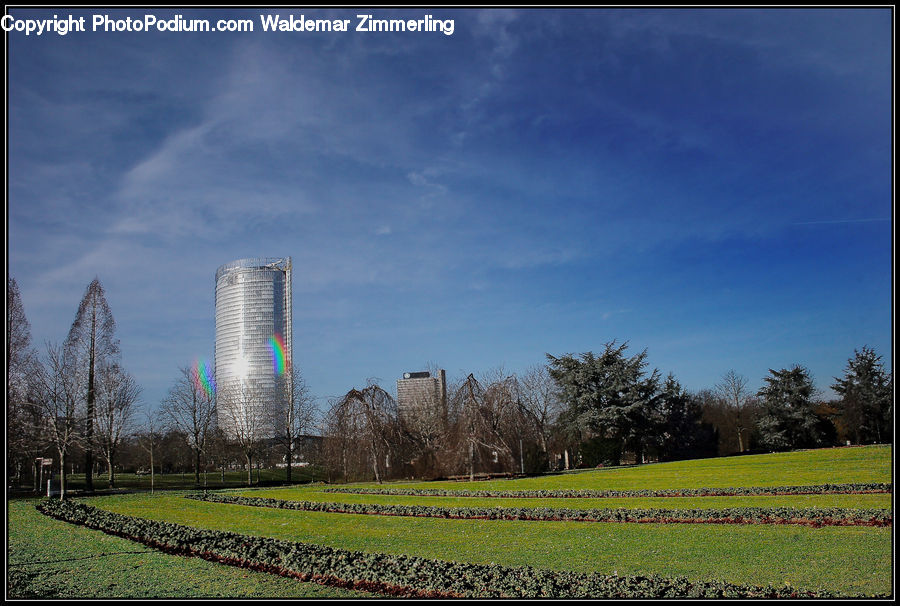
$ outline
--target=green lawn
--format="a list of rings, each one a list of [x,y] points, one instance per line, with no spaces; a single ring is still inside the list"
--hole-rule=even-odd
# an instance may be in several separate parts
[[[460,490],[498,490],[569,489],[622,490],[722,487],[810,485],[820,484],[890,482],[892,477],[891,445],[826,449],[681,461],[591,470],[577,470],[554,475],[517,479],[468,482],[399,482],[382,485],[392,487],[409,487]],[[378,487],[374,482],[358,485]]]
[[[213,563],[200,559],[166,555],[134,542],[52,519],[39,513],[34,507],[36,499],[9,501],[8,506],[8,548],[7,571],[10,598],[176,598],[246,597],[251,598],[344,598],[365,597],[369,595]]]
[[[179,492],[96,496],[85,502],[114,512],[200,527],[371,552],[381,552],[478,563],[493,563],[613,574],[656,574],[754,585],[789,585],[806,590],[825,589],[851,595],[889,594],[892,589],[892,528],[846,527],[816,528],[782,525],[664,524],[455,520],[288,511],[186,500]],[[53,595],[62,595],[60,587],[75,587],[64,595],[141,597],[150,595],[199,596],[192,587],[220,588],[195,572],[180,574],[194,566],[210,575],[238,575],[233,586],[221,581],[221,596],[251,596],[258,583],[276,597],[283,587],[295,587],[297,592],[333,590],[190,559],[148,553],[145,547],[125,541],[103,547],[111,537],[44,518],[23,502],[10,503],[10,571],[15,575],[32,570],[23,561],[55,561],[36,579]],[[714,487],[803,485],[891,481],[891,446],[880,446],[759,455],[588,471],[516,480],[468,483],[443,482],[406,484],[423,488],[488,489],[664,489]],[[715,508],[753,506],[892,508],[891,495],[835,495],[584,499],[500,499],[358,495],[323,492],[322,484],[296,487],[229,491],[259,497],[366,503],[495,506]],[[135,573],[128,563],[137,558],[159,558],[159,564],[142,565]],[[75,579],[87,567],[94,571],[92,584]],[[122,580],[119,570],[138,575],[136,582]],[[84,550],[89,557],[67,556],[69,550]],[[59,545],[59,534],[67,536],[66,545]],[[159,574],[167,580],[150,581]]]
[[[353,550],[394,553],[451,560],[623,574],[655,574],[763,585],[788,583],[803,589],[823,588],[853,594],[887,593],[891,588],[891,528],[829,527],[825,528],[767,525],[633,524],[451,520],[301,512],[200,502],[169,494],[152,497],[137,495],[91,499],[91,504],[115,512],[194,526],[296,541],[311,542]]]

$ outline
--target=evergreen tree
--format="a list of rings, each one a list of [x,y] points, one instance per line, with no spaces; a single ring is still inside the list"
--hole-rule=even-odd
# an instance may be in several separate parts
[[[620,441],[625,449],[634,453],[637,462],[641,462],[648,448],[655,443],[659,424],[658,408],[660,374],[656,368],[646,376],[646,350],[631,357],[626,357],[627,342],[617,346],[614,340],[606,344],[600,357],[588,352],[576,357],[570,354],[557,358],[547,353],[551,376],[559,387],[568,409],[562,418],[570,427],[568,433],[578,435],[583,440],[595,437],[612,438]]]
[[[795,365],[790,369],[770,370],[771,376],[765,378],[767,385],[759,390],[758,395],[762,400],[764,410],[757,422],[761,445],[769,450],[785,450],[823,446],[827,432],[823,426],[823,421],[815,413],[815,404],[813,400],[816,390],[809,372],[804,366]]]
[[[702,420],[701,400],[687,393],[670,372],[663,386],[660,401],[659,456],[661,460],[678,460],[716,455],[718,437],[712,426]]]
[[[854,357],[849,360],[845,372],[844,378],[835,378],[835,383],[830,387],[841,396],[841,416],[849,434],[853,436],[855,443],[884,443],[892,441],[893,413],[893,376],[885,371],[881,356],[876,354],[874,350],[865,346],[860,351],[854,350]]]

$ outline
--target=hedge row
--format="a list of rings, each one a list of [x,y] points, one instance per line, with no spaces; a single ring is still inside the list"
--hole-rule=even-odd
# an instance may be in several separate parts
[[[687,489],[639,490],[598,490],[580,489],[538,490],[473,490],[378,488],[326,488],[323,492],[363,494],[422,496],[509,498],[604,498],[627,497],[693,497],[716,496],[764,496],[787,495],[844,494],[879,493],[891,493],[892,483],[857,483],[855,484],[833,484],[798,486],[707,488]]]
[[[836,508],[770,508],[746,507],[715,509],[582,509],[556,508],[450,507],[297,501],[207,493],[187,495],[188,498],[218,503],[317,512],[462,519],[611,522],[657,523],[780,524],[801,524],[815,527],[830,526],[888,526],[892,524],[892,511],[884,509],[868,510]]]
[[[399,596],[428,597],[690,598],[823,598],[850,597],[824,590],[803,591],[788,587],[738,585],[722,582],[695,582],[682,578],[666,578],[658,576],[624,576],[539,569],[526,566],[518,567],[451,562],[410,556],[359,552],[220,531],[207,530],[143,519],[113,513],[72,501],[45,500],[37,505],[38,510],[49,516],[136,541],[170,553],[203,557],[209,560],[327,584],[379,592]]]

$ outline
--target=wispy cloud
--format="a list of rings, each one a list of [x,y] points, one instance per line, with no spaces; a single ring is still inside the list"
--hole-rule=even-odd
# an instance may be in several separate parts
[[[734,284],[734,297],[763,308],[760,292],[776,291],[786,307],[799,305],[790,280],[771,277],[788,260],[816,284],[835,284],[835,264],[802,255],[802,250],[829,250],[812,230],[784,230],[787,225],[885,225],[889,214],[890,72],[890,27],[880,11],[854,11],[454,10],[455,35],[334,35],[110,36],[36,40],[10,35],[9,122],[9,272],[18,279],[37,339],[63,337],[85,286],[96,274],[107,287],[132,362],[156,394],[176,359],[211,353],[214,270],[223,263],[245,256],[290,255],[295,259],[295,325],[313,374],[336,393],[343,373],[393,375],[385,355],[371,353],[389,339],[398,357],[427,349],[458,352],[451,369],[509,351],[575,348],[637,333],[671,350],[696,344],[680,333],[654,337],[659,330],[700,330],[685,319],[717,291],[722,269],[705,261],[729,257],[755,288]],[[839,244],[850,268],[875,244],[849,236]],[[852,278],[872,295],[885,283],[877,272],[860,278],[858,268]],[[854,316],[837,304],[827,321]],[[336,368],[314,370],[321,356],[333,360]],[[778,256],[765,253],[774,241],[784,244]],[[335,9],[318,14],[337,17],[349,12]],[[861,321],[858,333],[879,330]]]
[[[868,219],[847,219],[827,220],[800,222],[795,222],[791,225],[817,225],[840,224],[868,223],[881,222],[888,222],[892,220],[888,218],[870,218]]]

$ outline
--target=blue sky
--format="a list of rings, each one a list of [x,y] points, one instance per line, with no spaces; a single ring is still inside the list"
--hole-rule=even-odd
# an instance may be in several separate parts
[[[509,373],[546,361],[545,355],[597,351],[614,338],[648,354],[648,362],[694,390],[712,386],[731,368],[759,389],[769,368],[807,365],[825,395],[855,349],[873,346],[892,370],[892,15],[890,9],[836,10],[346,10],[278,9],[281,16],[352,19],[362,11],[385,17],[454,19],[454,32],[262,32],[259,10],[81,10],[11,10],[16,19],[86,16],[88,32],[8,34],[8,274],[17,280],[36,345],[64,339],[87,283],[99,276],[117,322],[124,363],[142,385],[146,404],[156,406],[185,364],[214,355],[214,270],[238,257],[292,256],[294,264],[294,362],[321,403],[375,377],[391,390],[402,373],[435,364],[456,378],[502,366]],[[254,33],[92,32],[92,15],[171,18],[176,13],[187,19],[252,18]]]

